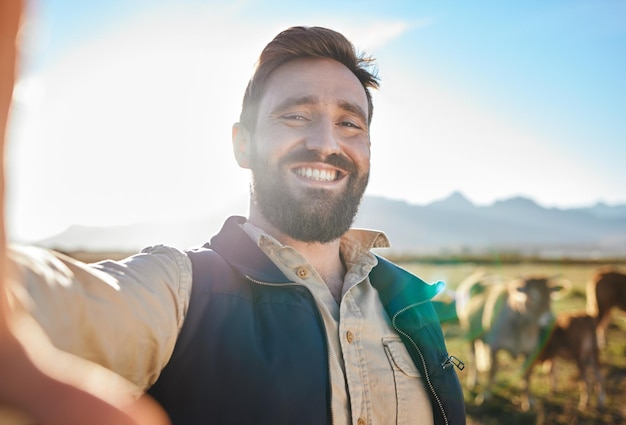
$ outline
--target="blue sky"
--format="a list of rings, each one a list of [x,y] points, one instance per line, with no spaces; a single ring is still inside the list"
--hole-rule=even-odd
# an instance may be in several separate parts
[[[321,25],[336,29],[378,59],[382,88],[374,94],[375,112],[372,128],[372,176],[368,193],[424,205],[459,190],[478,205],[514,196],[527,196],[547,207],[587,206],[599,202],[626,204],[626,1],[429,2],[423,1],[346,1],[288,2],[284,1],[120,0],[85,2],[40,0],[32,3],[24,31],[22,77],[16,89],[10,148],[9,225],[12,238],[30,240],[57,232],[72,224],[105,225],[201,216],[205,212],[245,213],[249,175],[237,167],[230,150],[230,126],[237,120],[242,93],[259,51],[279,31],[291,25]]]

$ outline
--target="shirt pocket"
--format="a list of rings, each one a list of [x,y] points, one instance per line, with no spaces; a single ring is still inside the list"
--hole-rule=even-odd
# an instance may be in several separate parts
[[[393,372],[394,377],[397,408],[397,419],[396,424],[403,425],[412,423],[429,424],[433,424],[432,408],[427,394],[425,388],[422,376],[413,361],[400,337],[396,336],[391,336],[387,337],[383,337],[382,341],[388,360]]]

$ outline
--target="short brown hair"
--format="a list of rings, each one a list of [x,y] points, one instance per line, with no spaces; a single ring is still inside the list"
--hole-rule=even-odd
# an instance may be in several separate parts
[[[357,52],[351,42],[338,32],[322,27],[313,27],[295,26],[281,32],[265,47],[260,56],[254,73],[248,84],[244,95],[240,120],[241,124],[251,132],[255,130],[259,102],[261,98],[267,81],[272,72],[280,66],[293,59],[312,57],[334,59],[348,68],[360,81],[366,93],[368,104],[368,125],[370,124],[373,112],[373,106],[370,88],[378,88],[379,84],[373,58]]]

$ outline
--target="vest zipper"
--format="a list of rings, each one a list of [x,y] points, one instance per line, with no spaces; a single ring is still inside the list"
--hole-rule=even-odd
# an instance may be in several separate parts
[[[422,303],[418,303],[416,304],[410,305],[397,312],[392,319],[392,324],[395,330],[409,340],[414,348],[418,354],[422,363],[425,374],[426,381],[428,386],[436,401],[443,418],[446,425],[450,424],[440,399],[430,379],[428,370],[427,365],[421,350],[412,338],[405,332],[399,328],[396,324],[396,320],[398,316],[407,310]]]
[[[324,346],[327,362],[327,400],[328,412],[330,419],[330,424],[332,425],[334,421],[331,396],[331,379],[330,362],[328,345],[329,345],[327,332],[314,298],[309,289],[304,285],[293,282],[279,283],[263,282],[253,278],[248,275],[244,275],[245,278],[253,283],[263,286],[274,287],[283,287],[287,286],[294,287],[302,287],[307,291],[315,306],[315,310],[318,323],[323,330],[324,340]]]

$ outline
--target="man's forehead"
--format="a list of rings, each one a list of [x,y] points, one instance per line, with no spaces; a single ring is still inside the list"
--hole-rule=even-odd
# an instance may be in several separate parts
[[[264,88],[261,103],[265,100],[270,100],[275,105],[281,103],[317,103],[331,99],[336,103],[351,108],[355,106],[365,112],[367,108],[367,98],[364,87],[354,73],[338,61],[327,58],[298,58],[281,65],[271,73]]]

